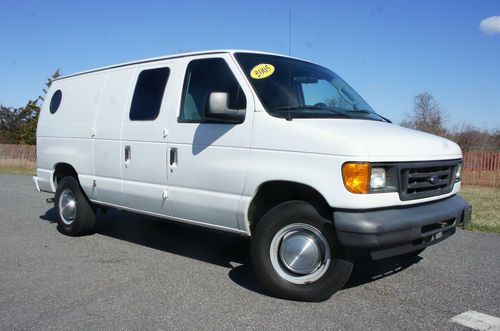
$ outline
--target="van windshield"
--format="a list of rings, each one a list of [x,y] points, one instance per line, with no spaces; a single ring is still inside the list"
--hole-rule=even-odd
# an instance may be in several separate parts
[[[363,99],[360,95],[335,73],[323,67],[307,62],[278,56],[247,53],[235,53],[236,58],[252,85],[264,107],[273,116],[288,118],[349,118],[385,121],[385,119],[376,113]]]

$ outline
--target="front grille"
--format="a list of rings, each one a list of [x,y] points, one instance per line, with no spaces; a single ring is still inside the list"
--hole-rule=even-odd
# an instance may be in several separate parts
[[[400,200],[411,200],[435,196],[445,194],[451,192],[455,179],[455,175],[459,160],[453,160],[451,161],[425,162],[411,163],[403,163],[399,165],[400,177]]]

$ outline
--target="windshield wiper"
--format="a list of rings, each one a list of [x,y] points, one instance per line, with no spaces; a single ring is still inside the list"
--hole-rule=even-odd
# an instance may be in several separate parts
[[[358,113],[369,114],[373,113],[373,112],[366,110],[361,109],[359,110],[347,110],[347,112],[352,113]]]
[[[306,112],[302,113],[296,110],[320,110],[316,113],[320,114],[323,113],[329,113],[334,114],[339,117],[346,118],[350,118],[350,116],[342,112],[328,108],[326,108],[319,106],[304,105],[302,106],[295,106],[287,107],[289,106],[279,107],[273,108],[272,111],[278,113],[286,115],[291,115],[286,117],[289,121],[292,117],[292,114],[314,115],[315,114]],[[298,116],[302,118],[304,116]]]
[[[290,110],[292,111],[301,109],[312,110],[324,110],[325,108],[319,106],[305,105],[298,105],[294,106],[290,106],[276,107],[271,109],[274,111],[279,111]]]
[[[393,122],[379,114],[372,111],[364,110],[365,109],[361,109],[359,110],[348,110],[347,112],[351,113],[355,113],[358,112],[364,114],[374,114],[378,116],[384,121],[389,122],[387,123],[391,123]]]

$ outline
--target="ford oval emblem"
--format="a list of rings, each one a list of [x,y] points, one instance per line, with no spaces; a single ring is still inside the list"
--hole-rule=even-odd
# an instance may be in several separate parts
[[[427,180],[430,184],[435,185],[439,182],[440,179],[439,176],[433,176],[431,177]]]

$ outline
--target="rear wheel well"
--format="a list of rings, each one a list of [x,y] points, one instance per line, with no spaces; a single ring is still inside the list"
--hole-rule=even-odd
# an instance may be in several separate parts
[[[58,163],[55,167],[53,179],[54,181],[54,185],[56,188],[58,183],[61,179],[65,177],[74,177],[77,182],[79,183],[78,175],[76,171],[70,164],[64,163]]]
[[[273,181],[262,184],[259,188],[249,207],[248,214],[248,219],[251,232],[255,229],[256,225],[265,213],[279,204],[287,201],[296,200],[304,201],[310,203],[318,212],[323,217],[330,220],[332,220],[331,209],[323,196],[316,190],[310,186],[296,182],[280,181]]]

